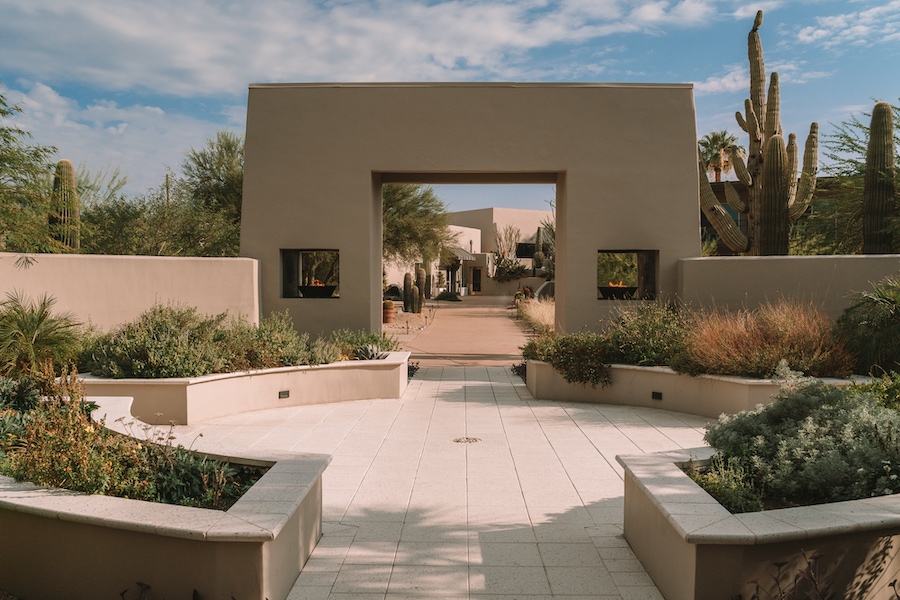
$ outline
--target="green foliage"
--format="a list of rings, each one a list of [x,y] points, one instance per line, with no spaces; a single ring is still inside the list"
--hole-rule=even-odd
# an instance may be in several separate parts
[[[728,510],[733,513],[756,512],[764,509],[763,500],[759,492],[755,489],[749,472],[744,467],[739,460],[733,458],[726,461],[720,455],[715,455],[706,469],[699,469],[692,463],[686,471],[691,478]]]
[[[156,305],[135,320],[95,338],[83,354],[81,367],[100,377],[132,378],[194,377],[214,373],[331,362],[339,356],[337,348],[323,340],[310,342],[307,335],[297,333],[287,312],[275,313],[261,320],[259,327],[253,327],[240,320],[229,320],[226,314],[211,316],[200,315],[195,308]]]
[[[36,407],[40,399],[40,393],[39,386],[34,378],[30,377],[23,377],[15,379],[4,377],[0,377],[0,410],[10,410],[22,412],[31,410]]]
[[[792,253],[812,255],[819,254],[855,254],[861,252],[863,223],[862,216],[864,177],[869,137],[871,113],[863,112],[837,124],[831,123],[833,133],[826,136],[823,144],[828,164],[823,168],[830,177],[822,179],[808,214],[794,225],[792,232]],[[894,126],[894,148],[900,147],[900,105],[892,107]],[[900,240],[900,221],[893,222],[893,237]],[[900,167],[900,154],[895,153],[895,169]]]
[[[682,350],[674,356],[670,366],[677,371],[693,374],[703,373],[761,378],[772,377],[781,360],[786,360],[792,369],[817,377],[842,377],[852,372],[853,358],[836,332],[834,323],[812,306],[782,300],[764,305],[755,310],[724,311],[715,309],[699,311],[688,315]]]
[[[82,252],[89,253],[124,255],[197,256],[238,256],[240,227],[227,211],[205,204],[191,196],[186,181],[167,177],[164,184],[132,199],[120,196],[107,197],[97,202],[85,205],[82,211]]]
[[[377,346],[372,344],[357,347],[354,351],[354,358],[358,360],[380,360],[385,357],[385,353]]]
[[[16,115],[22,112],[21,107],[9,103],[5,95],[0,92],[0,251],[15,252],[38,252],[51,251],[54,247],[49,235],[47,182],[53,167],[51,160],[57,149],[49,146],[34,145],[30,143],[31,136],[28,132],[14,125],[8,125]]]
[[[462,300],[456,292],[446,290],[441,292],[436,296],[436,300],[443,301],[461,302]]]
[[[422,262],[427,264],[440,256],[442,248],[452,246],[456,237],[448,230],[449,216],[446,206],[431,187],[414,184],[389,184],[383,186],[383,262],[406,263]]]
[[[900,446],[897,442],[900,431],[900,413],[886,408],[857,388],[837,388],[815,380],[790,377],[772,404],[736,415],[720,417],[719,422],[709,427],[705,439],[726,462],[732,462],[751,474],[754,487],[765,497],[785,505],[801,505],[854,499],[893,493],[899,489],[897,470],[900,465]]]
[[[73,316],[69,313],[57,315],[52,312],[55,301],[53,297],[44,295],[36,301],[32,301],[16,292],[7,293],[6,301],[0,302],[0,374],[22,376],[37,374],[46,368],[56,371],[65,366],[77,356],[80,349],[80,342]]]
[[[895,161],[892,106],[886,102],[879,102],[875,106],[869,131],[869,140],[866,158],[863,195],[863,254],[883,254],[892,252],[893,226],[894,215],[896,210]]]
[[[853,384],[861,395],[868,395],[872,397],[879,403],[887,408],[895,410],[900,410],[900,373],[895,372],[891,372],[883,375],[868,382]]]
[[[597,286],[607,286],[611,284],[621,284],[627,286],[637,286],[637,254],[633,252],[598,252],[597,267]]]
[[[182,169],[189,196],[200,205],[207,209],[223,215],[232,223],[239,223],[241,218],[244,153],[244,143],[243,136],[227,131],[219,131],[214,139],[208,139],[204,147],[198,150],[191,148],[182,164]]]
[[[80,247],[80,233],[81,229],[80,204],[77,189],[75,169],[72,163],[66,158],[57,163],[53,181],[53,185],[50,203],[49,219],[50,235],[66,252],[77,251]]]
[[[725,130],[711,132],[703,136],[698,143],[698,149],[700,160],[706,167],[708,172],[715,177],[716,182],[721,181],[721,172],[727,174],[733,169],[734,155],[745,154],[745,149],[737,144],[738,137]]]
[[[611,354],[608,342],[604,336],[588,332],[582,332],[574,334],[546,335],[529,340],[522,349],[524,359],[529,360],[538,360],[550,363],[553,368],[561,374],[567,382],[604,387],[610,384],[609,358]]]
[[[0,472],[21,481],[84,492],[118,496],[128,498],[225,510],[239,498],[262,473],[258,470],[210,460],[171,443],[170,434],[147,427],[145,431],[148,438],[144,443],[133,437],[116,435],[90,419],[90,407],[83,402],[81,386],[74,378],[64,375],[46,401],[38,403],[27,413],[17,413],[20,425],[12,437],[0,438]],[[0,431],[10,419],[0,416]]]
[[[857,293],[857,299],[838,320],[838,327],[850,351],[857,357],[856,368],[857,373],[883,372],[900,369],[900,277],[893,276],[872,285],[874,290]]]
[[[494,248],[492,252],[492,261],[494,270],[492,278],[501,282],[516,280],[528,276],[529,270],[525,265],[520,263],[516,255],[517,246],[521,236],[520,230],[512,225],[507,225],[501,230],[494,230]]]
[[[661,301],[645,302],[619,306],[605,329],[611,351],[610,361],[620,363],[644,366],[669,365],[682,350],[686,324],[683,314],[673,305]]]
[[[337,347],[342,358],[346,360],[355,358],[357,350],[364,347],[371,347],[381,352],[391,352],[399,349],[399,342],[382,332],[371,332],[360,330],[341,329],[333,332],[329,339],[330,343]]]

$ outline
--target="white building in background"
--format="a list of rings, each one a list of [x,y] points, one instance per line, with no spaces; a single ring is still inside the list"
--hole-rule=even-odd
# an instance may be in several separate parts
[[[492,254],[495,249],[495,232],[502,231],[510,225],[519,231],[519,261],[527,267],[532,267],[531,256],[538,228],[545,222],[553,219],[553,211],[500,208],[486,208],[450,213],[450,230],[457,235],[455,244],[449,250],[450,260],[442,264],[437,261],[426,267],[430,286],[429,295],[433,296],[444,290],[454,291],[460,294],[510,295],[523,287],[534,289],[541,280],[533,278],[499,283],[489,278],[493,273]],[[415,276],[416,264],[385,264],[385,282],[388,287],[396,286],[402,291],[404,275],[408,272]]]

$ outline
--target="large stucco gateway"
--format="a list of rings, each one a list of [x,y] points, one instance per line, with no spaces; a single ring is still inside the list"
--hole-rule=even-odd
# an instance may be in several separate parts
[[[381,187],[390,182],[445,183],[548,183],[556,185],[557,220],[556,309],[558,329],[572,331],[595,327],[612,302],[597,299],[597,251],[642,251],[645,292],[663,296],[677,293],[677,261],[699,255],[699,218],[694,105],[691,85],[477,83],[473,84],[298,84],[252,85],[249,90],[241,242],[241,255],[259,259],[262,312],[288,309],[300,329],[317,333],[343,327],[378,330],[381,317]],[[339,258],[339,298],[297,297],[297,257],[311,251],[328,251]]]

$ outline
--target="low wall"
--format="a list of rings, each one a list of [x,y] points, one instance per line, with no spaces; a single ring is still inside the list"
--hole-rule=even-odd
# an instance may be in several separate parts
[[[331,458],[326,455],[277,456],[228,457],[232,461],[271,465],[269,471],[227,511],[186,507],[45,488],[0,477],[0,530],[6,543],[0,544],[0,588],[21,598],[68,598],[76,600],[117,597],[125,589],[129,598],[139,596],[138,581],[151,586],[149,598],[238,598],[242,600],[285,600],[322,533],[322,475]],[[127,415],[129,399],[104,400],[101,412]]]
[[[889,275],[897,275],[900,270],[900,255],[841,255],[835,256],[713,257],[681,259],[678,264],[679,295],[682,300],[695,305],[737,308],[744,307],[754,308],[767,302],[785,298],[796,299],[819,306],[831,317],[838,317],[853,301],[852,292],[871,290],[872,284]]]
[[[640,367],[628,365],[611,365],[612,384],[605,387],[569,383],[547,362],[528,360],[526,368],[527,387],[535,399],[575,402],[590,402],[648,407],[716,418],[722,414],[734,414],[744,410],[751,410],[760,404],[769,404],[779,389],[779,384],[775,381],[708,375],[690,376],[677,373],[667,367]],[[825,380],[838,384],[840,380]]]
[[[259,322],[258,261],[247,258],[193,258],[175,257],[0,253],[0,296],[17,290],[34,300],[46,293],[56,298],[55,312],[73,312],[79,321],[92,324],[105,330],[134,319],[155,304],[173,304],[197,307],[202,314],[219,314],[226,311],[233,315],[242,315],[255,325]]]
[[[238,373],[219,374],[193,378],[140,379],[102,379],[87,375],[83,377],[86,397],[133,397],[132,415],[147,423],[188,425],[217,417],[272,408],[353,400],[381,398],[400,398],[408,383],[408,352],[391,352],[382,360],[358,361],[343,361],[324,365],[288,367]]]
[[[778,597],[774,578],[780,574],[782,589],[791,590],[797,574],[805,569],[807,558],[814,559],[819,586],[830,591],[829,597],[862,600],[895,600],[892,584],[900,571],[900,499],[897,495],[753,513],[731,514],[685,474],[681,467],[690,460],[705,462],[712,454],[711,448],[616,458],[625,470],[624,537],[666,600],[698,600],[755,597],[757,581],[763,591],[759,597]]]

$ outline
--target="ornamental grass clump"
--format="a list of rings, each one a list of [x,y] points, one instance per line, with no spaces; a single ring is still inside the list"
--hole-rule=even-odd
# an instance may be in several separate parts
[[[555,326],[555,301],[552,299],[539,299],[523,300],[518,307],[519,314],[532,329],[539,334],[544,334],[553,333]]]
[[[760,493],[769,508],[813,504],[888,495],[900,491],[900,413],[886,407],[873,395],[858,387],[837,388],[790,372],[782,364],[778,375],[786,377],[785,384],[772,404],[731,416],[722,416],[717,423],[708,428],[705,439],[716,451],[720,460],[749,474],[752,487]]]
[[[691,374],[713,374],[763,378],[772,378],[780,361],[786,360],[791,369],[816,377],[845,377],[852,372],[854,359],[836,332],[834,322],[810,305],[783,300],[763,305],[755,310],[726,311],[715,309],[698,311],[689,315],[682,348],[673,358],[671,366],[675,370]]]

